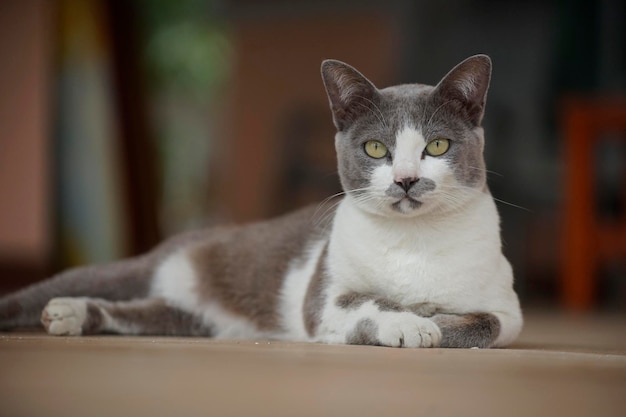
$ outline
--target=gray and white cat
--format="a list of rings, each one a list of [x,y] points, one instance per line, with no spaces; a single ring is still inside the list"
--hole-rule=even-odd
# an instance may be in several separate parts
[[[335,138],[339,172],[345,195],[321,206],[314,206],[265,222],[189,233],[172,238],[147,254],[107,265],[76,268],[0,299],[0,328],[34,325],[41,321],[50,335],[74,335],[101,333],[207,336],[219,338],[268,338],[343,344],[361,344],[400,347],[493,347],[509,345],[521,332],[522,318],[518,299],[512,287],[512,270],[501,251],[498,212],[486,184],[482,121],[492,63],[486,55],[476,55],[455,66],[435,87],[417,84],[378,89],[354,68],[336,60],[323,61],[321,70],[337,132]]]

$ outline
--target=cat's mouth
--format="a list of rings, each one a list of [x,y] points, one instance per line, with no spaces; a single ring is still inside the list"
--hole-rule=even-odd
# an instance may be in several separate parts
[[[419,201],[408,196],[406,196],[392,204],[392,208],[396,211],[403,213],[406,213],[417,209],[421,207],[423,203]]]

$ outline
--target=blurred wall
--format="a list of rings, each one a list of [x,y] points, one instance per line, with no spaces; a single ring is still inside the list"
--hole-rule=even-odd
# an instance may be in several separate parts
[[[48,259],[51,235],[49,207],[51,203],[50,180],[51,173],[48,157],[51,117],[49,104],[50,96],[51,42],[51,2],[35,0],[0,1],[0,206],[0,270],[3,282],[12,278],[7,271],[22,268],[33,271],[43,268]]]
[[[372,9],[355,12],[342,10],[332,13],[327,10],[307,11],[285,15],[277,11],[265,15],[234,17],[232,35],[235,57],[229,101],[231,111],[219,139],[222,153],[218,170],[219,198],[223,210],[228,212],[227,218],[239,221],[251,220],[274,215],[289,208],[295,191],[285,188],[283,179],[290,174],[285,168],[291,163],[304,164],[315,154],[325,154],[327,158],[318,158],[320,164],[326,164],[333,175],[336,165],[334,153],[334,129],[320,73],[320,65],[323,59],[332,58],[343,60],[355,66],[372,80],[382,85],[388,84],[392,76],[398,52],[398,40],[394,24],[394,16],[385,9]],[[302,130],[286,132],[298,117],[309,118],[301,122]],[[297,154],[289,151],[298,147],[310,148],[310,152],[296,161]],[[327,192],[324,196],[312,194],[310,200],[301,199],[300,204],[310,203],[331,194]],[[312,129],[316,133],[310,138]]]

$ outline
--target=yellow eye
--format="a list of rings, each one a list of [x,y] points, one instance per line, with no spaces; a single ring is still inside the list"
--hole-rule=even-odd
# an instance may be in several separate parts
[[[442,155],[448,151],[450,144],[450,140],[443,138],[437,138],[428,143],[426,147],[426,153],[431,156],[438,156]]]
[[[378,141],[367,141],[364,146],[365,151],[370,157],[378,159],[382,158],[386,156],[388,151],[385,145]]]

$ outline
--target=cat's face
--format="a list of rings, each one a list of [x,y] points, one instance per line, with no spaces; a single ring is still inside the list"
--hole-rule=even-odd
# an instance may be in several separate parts
[[[417,84],[396,86],[380,90],[353,68],[338,61],[325,61],[322,65],[322,74],[329,98],[337,132],[335,140],[340,178],[345,192],[362,208],[368,212],[382,215],[411,217],[434,211],[446,212],[460,208],[470,199],[485,188],[485,168],[483,156],[484,139],[481,123],[490,76],[491,66],[489,58],[483,55],[470,58],[458,65],[435,87]]]

